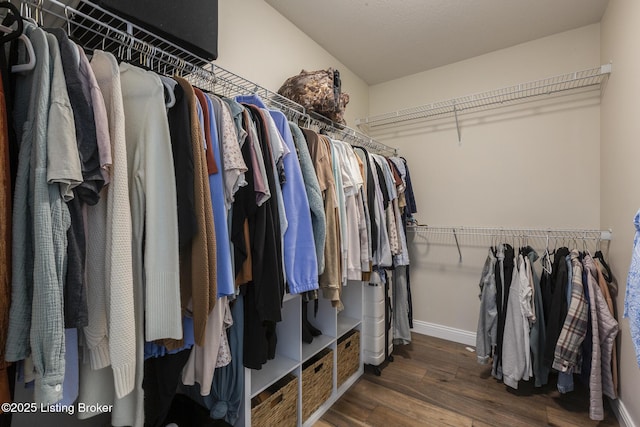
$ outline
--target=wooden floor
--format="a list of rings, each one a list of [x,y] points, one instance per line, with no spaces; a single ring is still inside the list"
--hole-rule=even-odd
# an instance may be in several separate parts
[[[386,365],[380,377],[368,371],[349,389],[315,425],[315,427],[342,426],[476,426],[480,427],[497,426],[619,426],[618,422],[605,397],[605,420],[598,423],[589,419],[588,410],[589,403],[588,390],[576,380],[576,390],[566,395],[559,394],[556,389],[556,376],[549,377],[551,384],[541,389],[534,388],[531,383],[521,383],[518,390],[512,390],[490,376],[490,367],[476,363],[476,354],[467,350],[464,345],[413,333],[413,343],[407,346],[398,346],[394,351],[394,361]]]

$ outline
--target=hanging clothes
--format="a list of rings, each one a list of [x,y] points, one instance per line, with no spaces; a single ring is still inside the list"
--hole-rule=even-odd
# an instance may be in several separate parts
[[[515,266],[508,295],[502,351],[502,370],[504,383],[510,387],[517,389],[519,380],[528,380],[533,374],[531,362],[530,343],[530,324],[535,321],[535,316],[532,310],[532,289],[529,280],[530,263],[521,254],[514,261]]]
[[[561,247],[555,251],[554,260],[552,268],[551,287],[552,299],[548,317],[546,317],[547,322],[546,327],[547,345],[545,349],[545,366],[551,368],[554,358],[556,345],[566,317],[568,308],[567,298],[568,282],[568,269],[564,258],[569,255],[569,249],[565,247]]]
[[[9,148],[9,123],[7,115],[6,96],[3,82],[0,78],[0,207],[0,328],[0,404],[11,402],[11,389],[8,370],[10,366],[5,357],[11,297],[11,219],[12,206],[11,163]]]
[[[539,259],[537,252],[530,247],[525,247],[524,252],[529,259],[530,269],[530,281],[533,292],[533,306],[536,320],[531,326],[530,340],[532,359],[532,369],[536,387],[542,387],[548,383],[549,370],[544,363],[544,355],[546,347],[546,321],[545,310],[540,282],[533,264]]]
[[[239,417],[240,408],[243,401],[244,379],[244,367],[240,357],[234,357],[228,365],[221,367],[216,367],[210,394],[203,396],[199,384],[188,386],[180,385],[179,390],[209,410],[210,417],[215,420],[223,419],[231,425],[235,425]],[[231,306],[231,314],[234,322],[229,329],[229,342],[231,354],[243,355],[243,332],[244,328],[243,321],[244,317],[243,313],[244,297],[240,293]]]
[[[486,364],[493,355],[497,344],[497,318],[498,312],[496,302],[496,284],[495,267],[497,260],[495,255],[494,248],[489,248],[488,256],[484,264],[479,285],[480,289],[480,312],[476,336],[476,351],[478,363]]]
[[[618,383],[617,360],[617,352],[615,342],[615,336],[618,333],[610,332],[612,336],[608,335],[606,325],[603,329],[603,337],[601,340],[603,390],[603,394],[613,399],[617,398]],[[613,304],[606,281],[603,275],[598,262],[595,262],[599,288],[602,293],[602,298],[605,302],[609,311],[601,315],[605,325],[611,322],[606,320],[610,317],[617,322]],[[612,332],[615,328],[611,327]]]
[[[194,154],[191,136],[191,125],[189,113],[190,106],[184,90],[175,80],[171,79],[174,83],[173,87],[174,97],[174,105],[168,109],[167,115],[174,163],[178,212],[178,231],[180,258],[184,260],[190,250],[193,239],[198,232],[198,224],[195,206],[194,181],[195,177]]]
[[[189,108],[192,150],[194,162],[194,202],[198,232],[192,239],[191,252],[185,251],[180,263],[181,305],[183,312],[191,312],[194,320],[195,343],[203,344],[207,318],[215,303],[217,295],[216,264],[216,246],[214,224],[208,176],[209,176],[205,150],[204,135],[198,116],[197,101],[194,90],[186,80],[175,77],[185,94]],[[188,304],[192,301],[191,308]]]
[[[322,195],[322,191],[316,174],[307,143],[301,129],[295,123],[289,123],[290,128],[295,145],[295,150],[291,150],[298,153],[299,161],[308,201],[311,218],[314,245],[315,245],[318,275],[322,275],[324,271],[324,249],[326,237],[326,220]]]
[[[191,384],[216,417],[236,423],[242,403],[245,367],[259,369],[276,355],[276,325],[281,319],[285,292],[317,296],[319,285],[334,307],[342,309],[341,289],[348,281],[360,282],[376,268],[371,281],[387,279],[386,267],[397,267],[396,297],[399,304],[406,304],[408,252],[400,210],[405,208],[406,166],[365,151],[358,153],[346,142],[302,130],[279,111],[269,110],[255,95],[223,100],[194,88],[185,79],[161,77],[96,49],[90,62],[83,51],[59,29],[48,34],[30,24],[25,27],[37,54],[36,69],[18,77],[16,123],[21,131],[13,220],[14,284],[7,342],[7,359],[24,360],[26,380],[35,379],[35,401],[49,404],[94,403],[113,404],[112,426],[163,425],[178,383]],[[410,329],[400,325],[398,339],[409,343]],[[407,306],[400,305],[403,319],[409,318]],[[165,103],[164,92],[174,95],[170,105]],[[97,411],[81,413],[83,419],[98,415]],[[19,61],[27,56],[21,47]]]
[[[7,344],[6,361],[24,360],[30,353],[36,370],[35,398],[37,403],[52,404],[62,399],[62,383],[64,375],[64,345],[63,286],[66,233],[70,226],[70,218],[68,209],[57,186],[48,186],[46,177],[48,116],[50,96],[50,63],[46,35],[42,30],[25,22],[25,33],[32,43],[36,56],[40,59],[30,73],[16,77],[16,91],[15,116],[16,128],[25,130],[18,136],[20,148],[13,212],[13,260],[12,297]],[[23,52],[19,58],[25,57]]]
[[[235,128],[230,105],[214,96],[208,95],[209,99],[214,102],[216,118],[216,124],[218,132],[220,144],[220,157],[222,160],[222,169],[224,176],[223,182],[224,182],[225,206],[228,211],[234,200],[235,194],[239,188],[247,184],[245,177],[248,168],[243,159],[241,154],[239,137]]]
[[[223,173],[220,169],[217,173],[209,174],[209,187],[215,232],[216,252],[216,291],[217,303],[221,297],[235,295],[235,289],[231,258],[231,253],[228,226],[227,210],[225,206],[225,185]],[[203,125],[209,124],[209,138],[207,138],[207,149],[218,164],[222,164],[221,145],[219,128],[222,124],[221,116],[219,121],[216,117],[215,109],[219,111],[222,107],[219,100],[210,98],[196,88],[195,92],[204,113],[208,118]]]
[[[280,218],[278,197],[267,200],[262,206],[257,207],[251,198],[244,201],[251,206],[252,202],[256,209],[253,218],[248,218],[251,236],[252,270],[253,281],[246,285],[244,313],[245,318],[244,349],[244,363],[246,367],[258,369],[268,360],[275,357],[276,334],[275,324],[281,320],[281,304],[285,289],[284,275],[282,259],[282,234],[280,230]],[[270,141],[266,117],[257,106],[245,104],[256,126],[262,151],[269,188],[273,189],[280,185],[276,180],[276,167]],[[236,202],[243,200],[237,197]]]
[[[87,295],[88,323],[84,330],[84,340],[74,339],[76,353],[78,341],[84,342],[89,353],[91,368],[100,369],[111,364],[109,352],[106,293],[109,288],[106,283],[108,266],[107,257],[107,241],[112,236],[107,232],[108,222],[108,185],[111,179],[110,172],[113,163],[109,127],[109,119],[104,99],[95,74],[83,50],[73,44],[79,56],[79,75],[83,92],[93,112],[100,163],[104,185],[99,194],[99,199],[95,205],[83,205],[84,233],[86,237],[86,262],[84,279]],[[66,364],[65,369],[65,383],[62,387],[66,396],[69,392],[66,382],[69,373],[74,372],[77,379],[78,369],[68,370],[72,365]],[[62,403],[73,403],[76,399],[72,396],[63,398]],[[130,382],[129,392],[133,387],[133,375],[127,375],[126,380]],[[125,319],[133,319],[133,311],[123,314]],[[125,355],[133,355],[132,348],[123,350]],[[67,347],[67,354],[73,353],[74,348]],[[131,304],[133,303],[132,290],[129,291]],[[123,396],[123,390],[119,387],[118,392]],[[94,383],[94,387],[104,387]],[[126,228],[130,231],[130,224]],[[132,305],[127,307],[134,309]],[[67,338],[66,343],[71,342]],[[115,336],[116,341],[120,338]],[[78,360],[77,356],[73,360]]]
[[[162,83],[156,75],[122,62],[120,70],[124,112],[127,118],[125,127],[132,221],[132,262],[134,274],[134,292],[136,339],[136,355],[135,388],[133,392],[114,402],[112,424],[116,426],[132,425],[139,426],[144,422],[143,388],[144,340],[171,338],[182,339],[179,280],[178,229],[175,188],[175,178],[168,123],[166,117]]]
[[[106,329],[103,325],[94,326],[90,319],[88,328],[98,329],[99,334],[85,328],[85,336],[92,336],[96,343],[95,350],[91,351],[91,359],[95,361],[95,367],[112,365],[116,396],[122,397],[131,392],[134,386],[134,372],[136,371],[133,269],[131,251],[131,211],[129,197],[129,185],[126,155],[124,108],[119,71],[117,61],[113,55],[99,51],[94,51],[91,64],[104,100],[107,114],[113,159],[110,182],[107,188],[106,201],[106,234],[105,248],[106,268],[104,280],[104,303],[96,302],[96,306],[91,308],[97,312],[105,311],[104,317],[97,316],[100,320],[108,322]],[[88,258],[93,262],[93,257]]]
[[[323,194],[325,219],[326,219],[324,252],[325,268],[319,279],[319,285],[323,292],[324,297],[330,300],[337,305],[340,300],[341,272],[337,260],[341,259],[340,238],[340,223],[338,209],[338,202],[331,160],[331,155],[326,145],[320,138],[318,134],[308,129],[302,129],[315,169],[320,188]]]
[[[283,199],[288,219],[288,226],[284,236],[283,254],[288,288],[289,293],[295,294],[318,289],[318,264],[315,247],[310,208],[299,160],[296,154],[296,149],[287,119],[282,112],[274,111],[269,111],[276,127],[290,153],[283,158],[283,167],[286,173],[286,179],[282,186]]]
[[[634,217],[634,225],[636,230],[630,267],[627,279],[627,284],[625,294],[624,308],[623,317],[628,318],[630,327],[631,337],[636,353],[638,364],[640,368],[640,209]]]
[[[578,360],[579,348],[586,335],[588,315],[588,307],[584,293],[584,289],[582,281],[582,265],[579,259],[578,250],[571,250],[572,275],[573,276],[570,306],[555,349],[555,355],[553,364],[553,368],[561,372],[574,372],[579,373],[580,367]]]

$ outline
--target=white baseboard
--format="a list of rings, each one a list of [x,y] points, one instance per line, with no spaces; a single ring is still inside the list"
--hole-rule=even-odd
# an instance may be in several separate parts
[[[620,427],[639,427],[634,422],[630,414],[627,410],[624,404],[619,398],[615,400],[609,400],[613,410],[620,424]]]
[[[425,335],[443,339],[475,347],[476,343],[476,333],[474,332],[463,330],[446,326],[418,320],[413,320],[413,332]]]

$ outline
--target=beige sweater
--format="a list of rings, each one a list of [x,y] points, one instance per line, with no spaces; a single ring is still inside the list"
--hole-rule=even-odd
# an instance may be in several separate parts
[[[90,62],[104,100],[108,121],[112,155],[112,163],[110,183],[103,192],[100,202],[94,207],[88,209],[89,218],[93,218],[92,208],[100,209],[103,203],[105,208],[104,217],[95,217],[95,221],[104,221],[105,240],[96,253],[88,247],[87,266],[98,265],[101,258],[104,263],[104,276],[94,283],[98,289],[93,289],[92,282],[95,278],[87,271],[89,307],[89,325],[85,329],[85,336],[91,352],[91,363],[93,370],[112,364],[116,396],[121,398],[133,390],[136,365],[136,345],[135,336],[133,272],[131,253],[131,217],[125,132],[125,120],[118,64],[113,55],[96,50]],[[87,224],[91,232],[92,221]]]
[[[328,138],[321,136],[310,130],[302,129],[304,135],[307,142],[318,180],[323,195],[326,221],[326,236],[324,253],[325,265],[324,271],[319,278],[319,283],[325,298],[331,300],[334,306],[340,305],[340,296],[342,277],[340,234],[340,221],[338,213],[336,190]]]

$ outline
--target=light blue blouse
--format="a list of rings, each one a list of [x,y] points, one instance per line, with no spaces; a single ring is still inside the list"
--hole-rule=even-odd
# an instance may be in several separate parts
[[[632,258],[627,280],[623,317],[629,319],[631,337],[635,347],[638,365],[640,366],[640,209],[634,217],[634,223],[636,230],[633,248]]]

